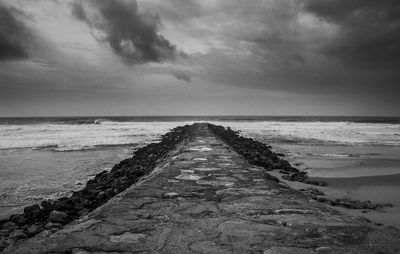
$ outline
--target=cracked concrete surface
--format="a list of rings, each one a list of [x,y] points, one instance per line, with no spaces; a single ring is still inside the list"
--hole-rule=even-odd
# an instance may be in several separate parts
[[[398,229],[376,226],[361,218],[349,217],[314,201],[283,184],[265,179],[262,169],[249,164],[210,132],[206,124],[197,124],[192,138],[180,147],[171,158],[155,170],[153,174],[131,187],[88,215],[72,223],[56,233],[43,232],[35,237],[21,242],[6,249],[5,253],[246,253],[262,253],[266,254],[281,253],[295,254],[310,253],[400,253],[400,233]]]

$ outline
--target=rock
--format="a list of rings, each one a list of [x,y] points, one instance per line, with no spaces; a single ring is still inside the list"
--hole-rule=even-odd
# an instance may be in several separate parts
[[[43,209],[48,210],[50,211],[54,209],[54,206],[52,202],[45,200],[46,201],[42,201],[41,204],[40,204]]]
[[[319,202],[325,202],[331,205],[332,206],[339,206],[350,209],[364,209],[375,210],[380,209],[386,206],[388,205],[386,204],[374,204],[370,201],[365,201],[353,200],[347,197],[339,199],[331,200],[317,195],[318,192],[312,191],[309,190],[311,189],[305,189],[307,190],[302,189],[301,191],[303,192],[309,197]],[[362,213],[366,213],[368,211],[362,211]]]
[[[264,175],[267,180],[271,180],[275,182],[280,182],[280,180],[276,177],[267,173],[264,172]]]
[[[68,199],[62,199],[64,198],[57,200],[54,204],[54,210],[62,211],[63,210],[74,210],[76,206],[76,205],[73,201],[73,200],[66,198]]]
[[[19,228],[17,224],[13,222],[10,221],[5,223],[2,225],[3,228],[9,230],[13,230]]]
[[[106,190],[104,191],[106,192],[104,192],[107,198],[110,198],[114,196],[115,195],[113,189],[111,188]]]
[[[330,247],[320,247],[314,250],[318,253],[316,254],[331,253],[332,248]]]
[[[323,203],[328,201],[328,199],[323,197],[315,197],[314,199],[319,202]]]
[[[6,239],[0,238],[0,252],[4,249],[9,245],[9,241]]]
[[[68,216],[73,217],[75,218],[80,216],[80,212],[77,210],[64,210],[66,211],[62,211],[68,215]]]
[[[196,242],[190,245],[190,250],[191,250],[196,253],[208,253],[223,254],[227,254],[231,253],[231,251],[224,249],[220,246],[215,243],[216,242],[208,241],[199,241],[201,242]]]
[[[162,196],[164,197],[167,198],[173,198],[179,196],[179,194],[175,192],[168,192],[170,193],[166,193]]]
[[[29,235],[35,235],[43,231],[44,229],[42,225],[34,225],[30,226],[29,228],[27,228],[25,232]]]
[[[101,200],[103,200],[108,197],[104,194],[106,193],[102,191],[98,193],[96,197],[96,199]]]
[[[9,238],[15,240],[17,240],[22,239],[27,237],[25,233],[24,234],[22,230],[14,230],[14,231],[10,233]]]
[[[36,205],[29,206],[24,208],[24,217],[29,218],[27,219],[34,220],[39,219],[45,217],[45,216],[44,212],[43,212],[38,204],[34,204]]]
[[[53,233],[54,233],[60,230],[56,228],[53,228],[49,231]]]
[[[69,222],[69,217],[66,213],[55,210],[51,211],[48,218],[51,222],[56,223],[58,223],[65,224]]]
[[[0,232],[0,237],[5,237],[9,235],[9,230],[5,229],[1,229]]]
[[[25,217],[30,218],[37,212],[40,211],[40,206],[37,204],[29,206],[28,206],[24,208],[24,213]]]
[[[71,254],[91,254],[91,253],[81,249],[75,248],[73,250],[72,248]]]
[[[299,171],[288,175],[283,175],[282,178],[289,181],[296,181],[312,185],[320,186],[324,186],[328,185],[324,182],[320,182],[315,180],[312,180],[308,179],[307,173],[303,171]]]
[[[56,229],[62,229],[63,227],[63,225],[59,223],[56,223],[48,222],[45,226],[44,228],[47,230]]]
[[[276,246],[269,249],[263,251],[263,254],[313,254],[316,253],[312,250],[302,248],[292,247],[286,247]]]
[[[144,234],[137,234],[129,232],[125,232],[124,234],[120,235],[113,235],[109,236],[109,241],[115,243],[136,243],[140,241],[142,239],[146,238],[146,235]]]
[[[316,196],[322,196],[326,195],[320,190],[316,188],[309,188],[305,189],[300,189],[300,191],[301,191],[307,195],[313,198],[316,198]]]
[[[23,225],[23,224],[27,223],[28,219],[24,217],[25,216],[18,214],[14,214],[16,215],[11,215],[10,217],[10,221],[11,221],[19,225]]]

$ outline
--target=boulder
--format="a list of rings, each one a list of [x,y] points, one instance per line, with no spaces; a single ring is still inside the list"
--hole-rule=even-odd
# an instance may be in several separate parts
[[[2,226],[3,229],[12,230],[19,228],[17,224],[13,222],[9,221],[9,222],[4,223]]]
[[[24,234],[22,230],[14,230],[9,236],[9,238],[15,240],[22,239],[27,237],[25,233]]]
[[[25,216],[18,214],[14,214],[16,215],[11,215],[10,217],[10,221],[11,221],[19,225],[23,225],[23,224],[27,223],[28,219],[24,217]]]
[[[310,196],[324,196],[325,194],[320,190],[316,188],[309,188],[305,189],[301,189],[299,190]]]
[[[38,225],[36,224],[34,225],[33,225],[26,229],[25,231],[27,234],[32,236],[37,234],[43,231],[44,229],[42,225]]]
[[[42,201],[40,205],[43,209],[50,211],[54,209],[54,205],[52,204],[53,203],[47,200],[44,201]]]
[[[29,206],[24,208],[24,217],[28,218],[29,219],[34,220],[39,219],[45,217],[45,216],[44,212],[43,212],[38,204],[34,204],[36,205]]]
[[[9,241],[6,239],[4,239],[0,238],[0,251],[1,251],[6,248],[9,244]]]
[[[97,194],[96,199],[101,200],[103,200],[107,198],[107,197],[103,191],[101,191]]]
[[[0,232],[0,237],[5,237],[9,235],[9,230],[5,229],[1,229]]]
[[[54,203],[54,209],[57,210],[74,210],[76,206],[76,204],[71,199],[67,198],[63,198],[58,200]]]
[[[69,217],[66,213],[55,210],[51,211],[48,218],[49,220],[50,221],[54,223],[59,223],[64,224],[68,223],[69,219]]]
[[[264,177],[268,180],[270,180],[276,182],[280,182],[280,180],[276,177],[267,173],[264,172]]]

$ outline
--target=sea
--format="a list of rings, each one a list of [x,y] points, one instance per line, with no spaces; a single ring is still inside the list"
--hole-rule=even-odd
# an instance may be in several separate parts
[[[253,138],[272,146],[273,150],[287,154],[287,159],[296,167],[306,171],[311,177],[358,179],[371,177],[394,176],[400,175],[400,117],[325,117],[291,116],[161,116],[159,117],[56,117],[34,118],[0,118],[0,219],[21,211],[24,206],[42,201],[70,195],[73,191],[83,188],[87,180],[104,170],[109,170],[118,162],[131,156],[138,148],[159,140],[161,135],[177,126],[199,122],[208,122],[230,127],[245,136]],[[400,183],[391,182],[399,187]]]

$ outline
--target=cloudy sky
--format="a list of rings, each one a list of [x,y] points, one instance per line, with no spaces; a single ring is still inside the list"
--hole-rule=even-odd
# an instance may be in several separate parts
[[[393,0],[195,0],[0,0],[0,116],[116,115],[395,115],[400,116],[400,1]]]

